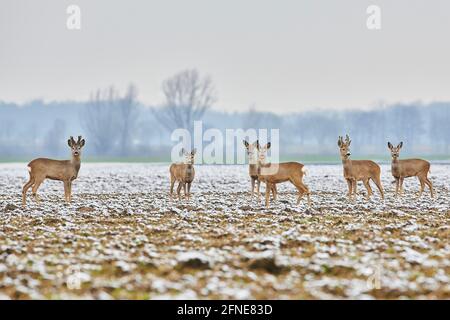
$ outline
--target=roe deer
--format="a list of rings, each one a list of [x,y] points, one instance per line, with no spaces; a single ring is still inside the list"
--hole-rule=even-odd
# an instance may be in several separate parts
[[[388,141],[388,147],[391,151],[392,161],[391,168],[392,174],[396,181],[396,188],[395,195],[398,196],[398,194],[402,195],[403,191],[403,184],[404,178],[412,177],[416,176],[419,180],[421,186],[419,194],[419,198],[421,196],[425,187],[425,183],[429,188],[431,193],[431,197],[434,197],[432,182],[428,178],[427,176],[430,171],[430,162],[420,159],[409,159],[399,160],[399,154],[401,149],[403,145],[403,142],[399,142],[401,143],[395,147]]]
[[[71,149],[72,156],[71,160],[56,160],[44,158],[33,159],[28,165],[28,169],[30,177],[28,182],[24,185],[22,193],[22,203],[24,207],[26,204],[26,194],[29,188],[32,187],[32,193],[34,196],[36,202],[39,203],[39,199],[37,195],[37,191],[42,182],[46,179],[56,180],[64,182],[64,186],[65,202],[71,202],[72,181],[77,178],[81,162],[81,148],[85,145],[85,141],[80,135],[76,142],[71,135],[68,144]]]
[[[271,144],[270,142],[261,147],[257,140],[258,158],[258,180],[266,184],[265,201],[266,208],[269,206],[270,191],[272,191],[274,196],[274,200],[276,200],[277,193],[276,188],[276,184],[290,181],[297,189],[299,193],[297,204],[299,204],[302,197],[306,193],[308,201],[308,205],[311,205],[310,192],[307,186],[303,182],[303,177],[306,173],[304,165],[297,162],[273,163],[266,163],[267,150],[270,149]],[[258,194],[259,196],[259,189]]]
[[[243,140],[244,145],[246,149],[249,161],[249,174],[251,181],[251,196],[253,199],[255,187],[256,183],[257,191],[257,195],[259,199],[260,195],[260,182],[258,179],[258,165],[257,161],[258,155],[258,141],[251,144],[245,140]],[[274,183],[272,190],[271,190],[275,200],[276,196],[276,186]]]
[[[381,170],[379,165],[370,160],[350,160],[350,148],[351,141],[348,135],[346,135],[346,139],[344,143],[343,137],[339,136],[338,143],[343,166],[343,173],[348,185],[348,196],[351,201],[353,193],[356,198],[357,181],[362,181],[367,191],[367,201],[373,193],[369,183],[371,179],[376,185],[381,195],[381,198],[384,199],[384,194],[380,178]]]
[[[179,183],[177,189],[177,194],[179,199],[181,199],[181,188],[183,187],[185,198],[190,199],[190,192],[191,184],[194,179],[195,173],[194,167],[193,167],[196,150],[197,149],[193,149],[190,153],[182,149],[182,152],[185,157],[185,163],[175,163],[171,164],[170,169],[170,178],[171,182],[170,191],[170,195],[172,198],[174,185],[177,180]]]

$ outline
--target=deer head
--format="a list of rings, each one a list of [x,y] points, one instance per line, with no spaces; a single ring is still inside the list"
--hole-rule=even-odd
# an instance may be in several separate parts
[[[72,156],[77,157],[81,155],[81,148],[85,145],[85,141],[86,140],[82,139],[82,136],[78,136],[78,140],[76,142],[72,136],[71,135],[69,141],[68,139],[68,144],[71,149],[72,155]]]
[[[195,147],[191,152],[186,151],[183,147],[182,152],[182,153],[185,158],[185,164],[190,164],[190,165],[194,164],[194,160],[196,152],[196,151]]]
[[[266,145],[262,146],[261,147],[258,140],[256,141],[258,153],[258,161],[263,164],[266,163],[267,153],[271,146],[271,142],[268,142]]]
[[[340,149],[340,153],[342,161],[343,160],[347,160],[350,156],[351,155],[350,148],[351,141],[348,135],[347,133],[346,137],[345,142],[342,136],[339,136],[338,141],[338,145]]]
[[[248,157],[250,160],[254,159],[254,157],[257,152],[257,147],[258,143],[256,140],[255,142],[251,144],[245,140],[243,140],[244,146],[245,146]]]
[[[388,143],[388,148],[389,148],[391,152],[391,156],[393,160],[394,160],[398,159],[400,151],[403,145],[403,142],[400,142],[395,148],[389,141]]]

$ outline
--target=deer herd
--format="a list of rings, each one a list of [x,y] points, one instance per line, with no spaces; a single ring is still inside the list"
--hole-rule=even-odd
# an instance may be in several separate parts
[[[277,184],[289,181],[295,186],[298,192],[297,204],[299,204],[303,196],[307,197],[308,205],[311,205],[310,190],[302,181],[307,172],[304,165],[298,162],[289,162],[275,163],[267,162],[267,153],[271,146],[270,142],[262,146],[258,141],[250,143],[244,139],[244,143],[249,161],[249,173],[251,184],[251,196],[253,197],[256,190],[259,201],[260,197],[260,186],[261,182],[265,184],[265,204],[267,208],[270,203],[270,193],[272,193],[273,199],[277,199]],[[76,142],[71,136],[68,142],[72,155],[71,160],[56,160],[44,158],[33,159],[28,165],[29,181],[23,186],[22,197],[22,204],[26,206],[26,193],[31,188],[35,201],[40,202],[37,194],[38,188],[45,179],[63,181],[66,202],[71,202],[72,182],[77,178],[81,163],[81,150],[85,144],[85,140],[80,135]],[[382,199],[384,199],[384,193],[380,178],[381,172],[381,167],[372,160],[350,160],[350,150],[351,140],[347,134],[345,140],[340,135],[337,142],[339,149],[343,167],[343,174],[348,186],[348,200],[354,200],[357,192],[357,182],[362,181],[367,191],[366,197],[368,200],[373,193],[370,184],[370,179],[376,186]],[[396,183],[395,196],[402,195],[404,179],[410,177],[418,177],[420,184],[419,198],[427,185],[430,190],[431,197],[434,198],[433,186],[428,177],[430,170],[430,162],[420,159],[410,159],[398,160],[400,152],[403,145],[402,141],[395,147],[388,141],[388,146],[392,158],[391,171]],[[183,149],[182,152],[185,158],[184,163],[174,163],[170,165],[170,194],[172,198],[175,184],[178,181],[177,196],[181,200],[181,189],[183,189],[185,198],[190,199],[191,185],[195,176],[194,163],[195,149],[189,152]]]

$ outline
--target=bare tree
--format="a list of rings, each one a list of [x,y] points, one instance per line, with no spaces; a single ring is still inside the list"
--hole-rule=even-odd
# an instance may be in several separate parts
[[[196,69],[179,72],[165,81],[162,87],[165,98],[165,102],[162,108],[153,108],[152,110],[155,117],[168,131],[172,131],[177,128],[184,128],[190,130],[194,120],[198,120],[202,118],[206,110],[211,107],[216,100],[215,90],[211,78],[207,76],[202,79]]]
[[[104,155],[110,152],[116,140],[118,131],[117,128],[117,120],[115,116],[116,108],[118,104],[119,96],[115,88],[112,86],[105,90],[98,89],[96,92],[92,93],[86,108],[81,114],[81,124],[87,132],[90,140],[98,153]]]
[[[444,104],[436,104],[431,112],[430,116],[430,120],[429,131],[431,144],[438,146],[444,154],[450,154],[450,126],[448,125],[450,122],[450,104]]]
[[[118,108],[120,113],[119,119],[120,127],[120,137],[121,155],[127,155],[128,153],[131,142],[132,131],[135,127],[136,122],[138,114],[137,109],[137,88],[132,84],[130,84],[124,97],[120,99]]]
[[[58,156],[62,154],[66,149],[65,147],[66,143],[62,137],[65,136],[65,132],[66,124],[65,120],[58,118],[56,118],[53,123],[53,125],[48,131],[45,137],[44,143],[47,149],[51,155]]]
[[[256,106],[252,105],[247,112],[243,114],[242,125],[244,129],[254,128],[257,129],[262,127],[262,123],[263,121],[264,115],[262,112],[258,112],[255,107]]]

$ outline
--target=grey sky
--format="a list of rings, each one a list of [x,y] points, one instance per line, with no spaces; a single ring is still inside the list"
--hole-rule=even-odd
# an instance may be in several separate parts
[[[373,0],[309,1],[221,0],[166,0],[162,1],[52,0],[0,0],[0,100],[22,102],[37,98],[48,100],[72,99],[85,100],[92,90],[113,84],[123,91],[129,82],[135,83],[139,90],[139,97],[144,103],[155,104],[162,102],[161,82],[170,75],[187,68],[197,68],[201,73],[211,75],[217,88],[219,99],[215,107],[241,111],[253,104],[258,110],[297,111],[315,107],[325,108],[368,107],[381,103],[442,100],[450,100],[450,0]],[[382,30],[370,32],[366,27],[366,8],[371,4],[380,5],[382,12]],[[78,4],[81,9],[82,28],[79,32],[66,30],[66,9],[69,4]]]

